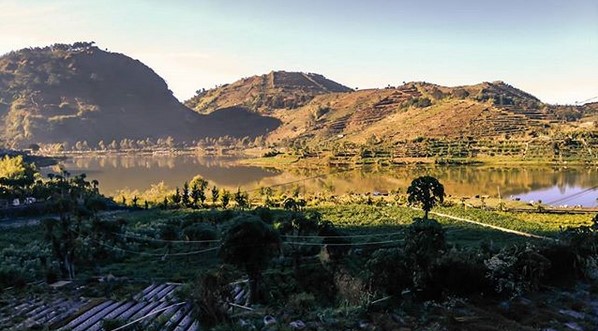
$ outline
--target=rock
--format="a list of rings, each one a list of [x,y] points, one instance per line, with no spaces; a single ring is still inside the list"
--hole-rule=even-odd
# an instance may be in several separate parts
[[[245,320],[241,319],[239,321],[239,325],[243,328],[249,330],[254,330],[255,328],[255,326],[251,323]]]
[[[289,325],[292,329],[297,330],[303,330],[306,326],[304,322],[300,320],[296,320],[289,323]]]
[[[360,329],[366,330],[370,328],[370,323],[367,321],[362,320],[361,322],[360,320],[358,324]]]
[[[406,323],[404,319],[400,316],[396,314],[392,313],[391,315],[391,319],[395,322],[401,325],[405,325]]]
[[[583,328],[578,325],[577,323],[573,322],[570,322],[563,324],[569,329],[577,331],[583,331]]]
[[[567,316],[577,319],[583,319],[585,318],[585,314],[583,313],[571,310],[560,309],[559,312],[560,313]]]
[[[265,326],[269,326],[273,325],[277,323],[276,319],[272,316],[270,315],[266,315],[263,320]]]
[[[524,305],[528,305],[532,304],[532,301],[529,299],[522,297],[521,297],[519,301],[520,303]]]

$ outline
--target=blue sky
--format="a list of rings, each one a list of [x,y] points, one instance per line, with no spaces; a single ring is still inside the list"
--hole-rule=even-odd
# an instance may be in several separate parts
[[[31,46],[43,46],[58,42],[95,41],[99,47],[126,54],[147,64],[165,79],[178,98],[187,99],[197,90],[274,70],[317,72],[351,87],[365,88],[399,84],[404,81],[426,81],[446,85],[474,84],[483,81],[503,80],[552,103],[571,103],[598,96],[598,0],[505,0],[501,1],[469,0],[438,1],[424,0],[317,1],[311,0],[293,1],[171,0],[167,1],[149,0],[0,0],[0,53]]]

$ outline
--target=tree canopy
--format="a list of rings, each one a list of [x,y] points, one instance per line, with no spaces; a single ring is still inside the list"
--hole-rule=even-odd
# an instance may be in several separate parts
[[[422,176],[413,180],[407,191],[408,195],[408,201],[410,204],[419,205],[425,211],[424,219],[428,219],[428,212],[439,203],[443,202],[445,197],[444,186],[435,178],[431,176]]]
[[[224,262],[235,266],[246,271],[250,280],[251,296],[251,300],[259,302],[261,298],[260,285],[261,273],[280,246],[280,239],[278,233],[271,227],[256,217],[239,216],[240,218],[227,232],[224,237],[222,246],[220,251],[220,255]]]

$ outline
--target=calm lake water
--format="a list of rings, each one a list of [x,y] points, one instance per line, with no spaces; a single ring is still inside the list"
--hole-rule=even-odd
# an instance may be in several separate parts
[[[459,196],[489,195],[498,197],[499,191],[503,198],[519,198],[524,201],[537,200],[556,205],[581,205],[591,207],[598,207],[598,167],[549,167],[455,166],[405,166],[389,168],[371,167],[348,171],[324,173],[295,171],[284,171],[253,166],[240,165],[235,158],[186,155],[173,156],[169,155],[153,156],[145,155],[114,155],[110,156],[88,156],[71,158],[61,163],[64,168],[74,174],[86,173],[90,179],[97,179],[100,183],[100,190],[107,195],[112,195],[122,189],[145,191],[152,185],[162,181],[171,188],[178,187],[198,174],[214,185],[236,191],[238,186],[243,190],[252,190],[261,187],[273,186],[275,190],[290,190],[298,187],[301,191],[314,192],[330,192],[336,194],[351,192],[360,193],[399,190],[404,193],[413,178],[423,175],[431,175],[437,177],[445,186],[447,194]]]

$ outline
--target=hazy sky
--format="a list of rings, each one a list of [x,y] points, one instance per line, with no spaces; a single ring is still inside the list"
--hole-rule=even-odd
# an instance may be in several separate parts
[[[484,81],[502,80],[527,91],[548,102],[571,103],[598,96],[598,0],[436,0],[372,0],[366,1],[284,0],[195,0],[0,0],[0,53],[31,46],[44,46],[58,42],[95,41],[100,48],[126,54],[147,64],[166,80],[178,98],[187,99],[198,89],[231,82],[244,77],[276,70],[315,72],[354,88],[382,87],[409,81],[426,81],[446,85],[472,84]]]

